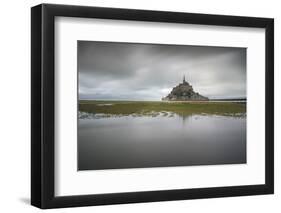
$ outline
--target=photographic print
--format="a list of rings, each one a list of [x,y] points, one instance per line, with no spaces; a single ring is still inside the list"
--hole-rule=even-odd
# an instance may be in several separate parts
[[[78,170],[92,170],[138,168],[211,165],[226,164],[246,164],[246,48],[178,45],[129,43],[90,41],[78,41],[78,110]]]
[[[191,13],[114,8],[48,4],[40,4],[31,8],[31,204],[42,209],[100,205],[196,199],[269,194],[274,194],[274,19],[270,18]]]

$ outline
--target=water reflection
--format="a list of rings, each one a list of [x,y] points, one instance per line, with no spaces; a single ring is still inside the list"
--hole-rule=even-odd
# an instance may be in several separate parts
[[[171,116],[139,117],[128,116],[116,117],[99,117],[99,119],[84,117],[80,117],[78,129],[78,170],[109,169],[134,168],[177,166],[204,165],[221,164],[235,164],[246,163],[246,117],[201,115],[182,116],[176,115]]]

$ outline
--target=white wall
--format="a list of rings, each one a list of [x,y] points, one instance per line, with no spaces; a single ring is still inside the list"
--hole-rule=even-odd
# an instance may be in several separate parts
[[[1,107],[0,114],[1,130],[0,139],[1,143],[0,156],[1,171],[0,180],[0,212],[39,212],[40,210],[29,205],[30,187],[30,7],[42,2],[35,0],[24,1],[20,0],[1,1],[1,14],[0,65],[0,79]],[[280,166],[281,158],[281,130],[281,109],[281,87],[277,83],[281,84],[281,75],[279,71],[281,67],[279,59],[281,51],[280,41],[281,35],[281,9],[279,1],[269,0],[264,1],[234,0],[198,0],[194,1],[182,0],[152,0],[148,1],[142,0],[109,0],[105,1],[83,0],[78,1],[72,0],[56,0],[51,1],[45,0],[44,3],[72,4],[143,9],[165,10],[202,13],[236,15],[270,17],[275,18],[275,106],[275,134],[275,195],[255,196],[230,198],[208,199],[138,204],[117,205],[50,210],[52,212],[124,212],[202,212],[226,212],[230,213],[245,212],[281,212],[281,170]]]

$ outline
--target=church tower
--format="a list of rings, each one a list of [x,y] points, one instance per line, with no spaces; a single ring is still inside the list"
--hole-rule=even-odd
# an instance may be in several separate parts
[[[185,76],[184,74],[183,79],[183,84],[185,84],[186,83]]]

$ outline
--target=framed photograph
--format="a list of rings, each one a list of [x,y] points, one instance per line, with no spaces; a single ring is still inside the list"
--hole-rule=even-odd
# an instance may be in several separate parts
[[[273,194],[274,187],[274,20],[269,18],[246,17],[108,8],[43,4],[31,8],[31,77],[32,98],[31,181],[31,204],[40,208],[52,208],[190,199],[269,194]]]

